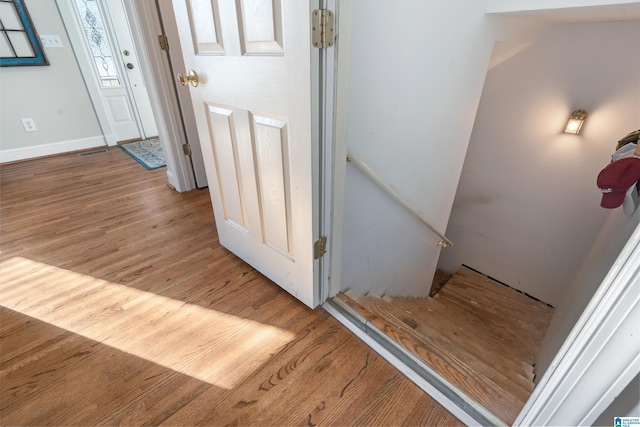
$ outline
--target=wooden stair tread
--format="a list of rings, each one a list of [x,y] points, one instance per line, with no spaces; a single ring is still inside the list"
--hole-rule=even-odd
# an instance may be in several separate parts
[[[472,345],[478,341],[457,339],[455,328],[442,322],[437,328],[422,322],[416,322],[412,317],[408,317],[406,311],[382,299],[367,295],[365,299],[367,303],[366,307],[375,314],[388,320],[392,319],[404,327],[409,328],[426,342],[437,347],[443,353],[453,355],[472,370],[489,379],[509,393],[526,399],[533,388],[532,382],[523,376],[517,371],[512,371],[502,356],[498,353],[492,352],[495,358],[494,363],[486,356],[487,350],[479,351],[477,347]],[[497,363],[500,367],[500,371],[493,368]]]
[[[509,296],[493,295],[496,287],[501,285],[494,284],[490,288],[488,285],[485,289],[469,286],[458,281],[453,281],[442,288],[439,294],[443,295],[449,292],[454,292],[469,300],[470,303],[476,305],[480,309],[496,313],[500,316],[499,319],[510,318],[530,318],[537,322],[540,318],[544,319],[548,314],[552,313],[552,309],[547,306],[532,299],[531,300],[536,306],[522,304],[509,298]],[[516,296],[522,295],[512,290],[508,290]],[[540,309],[541,304],[545,309]]]
[[[419,298],[369,294],[363,295],[353,290],[346,291],[338,297],[365,319],[437,372],[455,386],[506,422],[511,424],[532,392],[534,375],[533,362],[550,321],[553,308],[465,267],[461,267],[455,275],[449,279],[433,297]]]
[[[392,301],[400,307],[412,311],[418,323],[424,322],[426,328],[432,329],[430,323],[435,320],[437,322],[441,321],[440,317],[431,316],[428,310],[432,310],[448,320],[474,332],[476,336],[481,337],[496,345],[512,344],[512,352],[516,355],[514,361],[529,354],[525,349],[520,352],[522,336],[515,335],[505,325],[492,323],[490,318],[477,310],[464,299],[448,299],[439,294],[432,298],[425,298],[414,301],[406,299],[386,297],[388,301]],[[531,362],[514,362],[515,365],[523,369],[522,373],[527,377],[531,376],[532,369]],[[454,304],[454,309],[450,308]]]
[[[541,326],[536,328],[532,328],[520,319],[508,317],[495,311],[491,311],[479,304],[471,305],[468,299],[454,292],[449,289],[441,293],[439,298],[442,302],[452,306],[461,313],[469,313],[482,318],[486,321],[491,323],[493,331],[499,334],[502,339],[512,344],[511,348],[514,353],[519,355],[526,363],[532,364],[535,353],[543,337],[546,326]]]
[[[500,319],[501,313],[485,309],[476,305],[470,305],[469,300],[463,296],[458,295],[454,292],[441,294],[438,299],[441,303],[461,311],[460,314],[468,317],[472,317],[476,319],[481,318],[483,325],[490,327],[494,334],[503,340],[508,341],[519,346],[526,345],[527,339],[523,336],[523,332],[530,333],[527,326],[524,331],[520,330],[516,331],[512,329],[513,324],[510,324],[511,319]]]
[[[475,311],[457,300],[442,298],[442,296],[435,298],[434,306],[440,305],[448,311],[455,311],[458,320],[465,328],[469,329],[470,333],[474,333],[480,329],[484,329],[484,334],[478,332],[475,336],[489,337],[487,343],[499,347],[508,347],[508,355],[506,355],[519,370],[523,376],[533,378],[533,373],[532,360],[529,360],[529,352],[527,348],[523,348],[520,336],[515,336],[506,329],[504,325],[496,325],[492,323],[486,317],[483,313]]]
[[[449,339],[457,342],[464,348],[473,353],[473,348],[481,350],[486,347],[493,348],[504,345],[504,339],[495,336],[490,329],[482,321],[478,316],[459,310],[454,312],[438,299],[428,298],[410,301],[397,298],[391,303],[402,309],[417,323],[416,329],[424,334],[440,332],[444,331],[448,333],[455,332],[453,336],[449,335]],[[502,361],[512,370],[520,373],[525,377],[530,377],[530,365],[514,362],[498,355],[497,359]],[[483,345],[479,347],[474,341],[479,341]]]
[[[553,308],[492,280],[487,277],[465,267],[461,267],[456,275],[446,284],[437,297],[455,301],[458,306],[472,311],[490,320],[499,328],[508,334],[515,345],[529,355],[530,363],[533,363],[533,356],[537,351],[551,320]]]
[[[381,331],[435,371],[460,390],[489,410],[495,415],[510,425],[514,422],[517,415],[526,401],[517,398],[505,391],[488,379],[481,379],[477,372],[472,371],[469,367],[452,356],[443,352],[436,343],[427,341],[428,337],[423,336],[393,317],[381,317],[344,293],[340,293],[335,297],[349,306],[367,321]]]
[[[460,283],[472,288],[483,290],[489,287],[491,290],[491,295],[498,300],[505,298],[512,306],[518,306],[518,308],[527,309],[537,313],[552,313],[553,309],[543,302],[534,299],[513,289],[499,283],[483,275],[463,266],[457,272],[447,283],[447,284],[456,283]]]
[[[508,373],[521,376],[523,381],[522,386],[529,391],[532,386],[530,382],[533,378],[533,370],[531,364],[520,362],[517,357],[508,357],[512,352],[502,351],[496,353],[495,349],[508,347],[511,342],[495,335],[489,325],[485,325],[481,317],[461,310],[455,313],[438,299],[429,298],[423,300],[413,301],[401,301],[399,308],[404,310],[416,323],[416,330],[424,334],[445,332],[452,343],[458,345],[484,362],[491,365],[498,365]],[[394,299],[393,304],[399,302]]]

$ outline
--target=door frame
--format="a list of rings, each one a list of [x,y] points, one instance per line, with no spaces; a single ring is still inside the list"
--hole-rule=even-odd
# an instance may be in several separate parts
[[[322,0],[321,7],[334,11],[335,46],[321,51],[320,63],[322,75],[321,93],[323,98],[322,109],[323,126],[322,141],[324,160],[323,178],[325,187],[332,190],[322,195],[324,206],[321,216],[324,226],[320,234],[327,236],[327,252],[321,270],[322,280],[321,303],[337,295],[341,289],[343,219],[347,148],[348,91],[350,75],[351,53],[351,28],[354,0]]]
[[[178,97],[174,89],[174,80],[168,58],[159,48],[158,35],[163,34],[159,13],[156,7],[155,0],[123,0],[130,21],[132,37],[138,52],[138,59],[143,73],[147,78],[147,88],[167,166],[167,175],[170,185],[179,192],[189,191],[195,189],[196,185],[189,156],[185,155],[182,148],[187,142],[183,129]]]
[[[195,184],[197,188],[203,188],[208,186],[205,169],[203,154],[196,126],[196,120],[194,112],[190,110],[192,103],[190,90],[188,86],[179,86],[173,78],[178,72],[184,72],[187,70],[182,53],[182,49],[178,37],[178,30],[171,1],[166,1],[156,0],[155,3],[159,17],[160,30],[165,34],[168,49],[167,53],[168,77],[174,81],[173,87],[176,94],[179,110],[179,124],[185,137],[185,141],[190,145],[192,154],[189,159],[190,165],[194,173]]]

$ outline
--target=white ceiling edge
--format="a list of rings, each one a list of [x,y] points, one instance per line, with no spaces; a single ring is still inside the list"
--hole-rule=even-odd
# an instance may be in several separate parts
[[[488,68],[490,70],[501,63],[525,50],[534,44],[531,42],[516,42],[496,41],[493,49],[492,54]]]
[[[598,0],[485,0],[485,13],[513,17],[523,20],[543,25],[594,22],[640,21],[640,2],[620,0],[612,1]]]

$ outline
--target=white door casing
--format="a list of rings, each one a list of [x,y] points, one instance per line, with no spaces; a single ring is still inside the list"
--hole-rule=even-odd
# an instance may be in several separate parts
[[[113,33],[115,45],[113,54],[118,57],[121,71],[122,78],[127,81],[127,87],[131,96],[132,113],[137,115],[137,119],[139,123],[138,130],[142,139],[158,136],[158,132],[144,78],[139,65],[138,55],[132,37],[129,23],[122,0],[104,0],[106,23]]]
[[[319,302],[318,283],[314,283],[313,228],[317,193],[313,188],[312,152],[318,143],[311,136],[311,70],[310,3],[297,1],[223,0],[173,0],[185,65],[198,73],[200,86],[190,89],[202,148],[219,238],[222,244],[308,306],[315,307]]]
[[[175,93],[179,106],[175,109],[180,118],[181,131],[183,131],[185,137],[191,148],[191,164],[196,185],[196,187],[201,188],[208,186],[202,152],[195,120],[189,88],[176,85]],[[174,85],[176,84],[174,74],[185,69],[184,61],[178,35],[178,29],[175,20],[175,16],[171,2],[163,1],[157,3],[158,11],[160,16],[161,24],[160,28],[166,37],[168,45],[168,65],[172,72],[170,78]]]

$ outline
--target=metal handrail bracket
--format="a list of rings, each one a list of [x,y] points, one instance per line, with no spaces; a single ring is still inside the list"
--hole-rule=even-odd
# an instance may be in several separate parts
[[[348,152],[347,155],[347,161],[355,165],[377,185],[382,189],[393,199],[400,205],[422,222],[429,229],[441,239],[438,243],[438,246],[445,247],[450,247],[454,245],[444,234],[437,230],[434,226],[415,210],[392,188],[387,184],[365,163]]]

